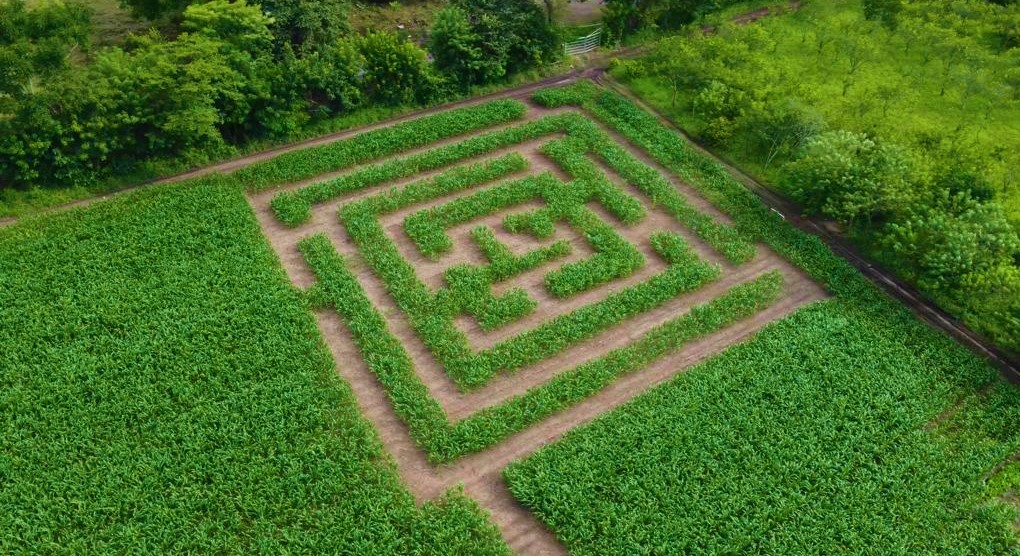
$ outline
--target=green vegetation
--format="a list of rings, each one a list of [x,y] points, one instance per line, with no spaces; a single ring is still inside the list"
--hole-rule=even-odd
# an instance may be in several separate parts
[[[510,467],[504,473],[514,496],[545,520],[573,554],[760,553],[795,555],[825,553],[941,554],[1017,554],[1018,545],[1010,525],[1016,511],[987,499],[981,476],[1020,447],[1018,395],[1014,387],[1000,383],[977,404],[984,415],[967,407],[933,427],[929,424],[960,396],[995,378],[991,370],[956,346],[923,328],[902,308],[879,316],[859,309],[853,301],[836,300],[814,305],[766,328],[752,339],[695,368]]]
[[[509,74],[554,61],[562,56],[560,40],[539,5],[532,0],[450,0],[449,5],[437,12],[429,44],[429,50],[435,61],[436,67],[462,88],[494,82]]]
[[[546,275],[545,284],[548,291],[558,297],[567,297],[616,279],[628,276],[644,265],[644,259],[640,252],[591,211],[583,205],[592,199],[617,198],[624,195],[607,180],[599,182],[576,180],[569,185],[563,184],[549,174],[544,174],[535,180],[524,180],[501,185],[439,206],[414,213],[405,220],[405,231],[425,255],[435,259],[453,247],[444,229],[531,200],[542,200],[546,204],[544,220],[567,222],[583,236],[595,251],[594,255],[581,261],[566,264]],[[618,202],[610,206],[618,206],[626,203]],[[604,192],[607,187],[615,192]]]
[[[381,108],[430,105],[503,83],[557,61],[560,51],[558,39],[538,6],[526,0],[488,5],[472,2],[464,8],[488,29],[472,29],[480,38],[492,39],[495,28],[505,45],[503,72],[466,84],[429,61],[425,49],[388,29],[353,34],[347,24],[348,0],[267,0],[255,1],[127,0],[123,3],[156,24],[148,33],[109,41],[123,46],[90,47],[90,9],[80,2],[34,2],[31,9],[21,0],[5,0],[0,6],[0,55],[4,70],[0,101],[0,213],[13,213],[34,205],[54,203],[235,155],[258,145],[264,146],[307,135],[362,110],[377,115]],[[104,18],[112,9],[104,3],[100,7]]]
[[[971,0],[944,3],[868,1],[862,8],[857,2],[805,3],[800,9],[750,25],[721,25],[661,41],[644,59],[619,65],[614,74],[705,142],[803,204],[805,210],[839,222],[872,257],[897,272],[973,328],[1009,350],[1020,351],[1020,239],[1015,231],[1020,219],[1015,169],[1020,163],[1020,107],[1016,78],[1020,52],[1015,30],[1020,27],[1020,7]]]
[[[312,318],[263,237],[240,188],[228,178],[212,179],[139,191],[102,204],[0,230],[0,502],[0,552],[5,554],[70,553],[226,553],[509,554],[496,529],[474,503],[455,492],[420,508],[401,482],[369,423],[359,414],[351,389],[338,378]]]
[[[384,387],[397,414],[409,427],[411,436],[433,462],[447,462],[472,452],[484,449],[554,413],[575,404],[605,387],[620,375],[637,370],[657,359],[674,352],[687,342],[754,314],[770,305],[781,293],[781,275],[773,273],[734,288],[722,296],[652,330],[636,343],[559,375],[548,383],[452,424],[415,373],[410,358],[402,345],[388,330],[383,318],[368,299],[354,275],[326,237],[318,234],[302,241],[300,246],[306,260],[320,280],[312,295],[316,301],[334,307],[345,320],[369,367]],[[677,257],[678,244],[664,237],[660,242],[665,252]]]
[[[444,272],[444,277],[449,286],[450,295],[456,299],[464,310],[475,317],[483,330],[492,330],[530,314],[537,306],[537,302],[530,299],[522,289],[516,287],[497,299],[490,290],[492,285],[566,255],[571,251],[570,244],[565,241],[560,241],[518,257],[496,238],[492,229],[486,226],[480,226],[473,229],[471,235],[491,264],[479,267],[465,264],[452,266]]]
[[[511,100],[497,100],[483,104],[447,111],[357,135],[352,139],[282,154],[267,161],[254,164],[240,170],[235,174],[248,189],[257,190],[284,183],[308,179],[323,173],[342,170],[368,161],[497,124],[517,119],[523,116],[525,108],[520,102]],[[333,181],[313,189],[306,189],[304,195],[311,196],[310,202],[323,202],[352,190],[352,186],[339,186]]]
[[[542,360],[630,316],[644,312],[685,291],[717,276],[717,271],[707,272],[706,267],[685,261],[680,270],[689,280],[651,280],[543,324],[531,331],[503,341],[489,349],[476,353],[471,349],[465,336],[454,324],[453,318],[473,302],[458,295],[431,291],[417,278],[414,268],[401,255],[378,221],[379,214],[420,202],[456,189],[438,189],[436,185],[453,184],[460,187],[468,184],[440,177],[431,182],[419,183],[343,206],[340,212],[342,222],[368,264],[383,281],[419,336],[443,365],[450,377],[463,389],[478,388],[501,371],[513,371]],[[547,173],[537,176],[502,184],[419,214],[422,218],[409,217],[407,227],[416,238],[432,216],[437,216],[434,225],[443,238],[443,212],[465,221],[534,198],[540,198],[588,237],[596,249],[608,249],[578,263],[567,264],[547,275],[546,282],[553,294],[569,294],[595,285],[594,280],[608,280],[632,269],[634,256],[643,261],[639,253],[583,205],[593,195],[584,183],[563,184]],[[511,293],[501,301],[519,308],[507,311],[518,316],[528,312],[520,293]],[[590,271],[590,275],[575,271],[579,266]]]
[[[353,172],[348,176],[311,185],[296,191],[280,193],[272,201],[274,212],[281,221],[292,226],[300,225],[310,217],[310,208],[312,204],[326,201],[373,184],[414,175],[425,171],[434,170],[563,129],[578,116],[550,116],[514,127],[471,137],[461,142],[429,150],[423,153],[385,162],[378,165]],[[285,181],[297,171],[304,175],[305,154],[298,150],[291,158],[267,163],[266,178],[258,177],[258,184],[266,187],[284,182],[267,178],[272,174]],[[347,147],[348,142],[338,142],[331,148],[340,151],[350,150],[367,159],[373,157],[373,148]],[[411,140],[432,133],[428,127],[419,127],[410,121],[407,128]],[[505,119],[519,117],[523,112],[523,105],[510,101]],[[490,125],[500,121],[495,118],[500,112],[496,112],[478,121],[478,125]],[[258,165],[252,165],[251,175],[263,173]],[[463,115],[453,117],[454,122],[460,121]],[[291,160],[297,163],[291,168]]]
[[[939,554],[960,550],[992,554],[1014,553],[1019,549],[1009,525],[1016,511],[988,500],[980,476],[1020,447],[1016,424],[1020,396],[987,366],[881,294],[813,237],[800,232],[769,211],[719,166],[698,155],[677,136],[622,98],[583,84],[543,95],[560,103],[579,102],[702,193],[734,220],[740,233],[761,239],[828,287],[837,299],[812,306],[766,328],[752,341],[736,347],[505,471],[514,495],[542,517],[575,554],[660,553],[665,551],[802,553],[877,550],[884,553]],[[936,419],[945,408],[982,387],[987,391],[945,419]],[[996,488],[1012,487],[1007,475]]]

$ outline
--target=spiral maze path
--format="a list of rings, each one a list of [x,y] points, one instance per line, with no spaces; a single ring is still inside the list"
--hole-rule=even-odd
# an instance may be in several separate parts
[[[583,82],[564,89],[540,91],[534,98],[492,100],[370,130],[341,142],[282,155],[239,171],[258,219],[294,284],[306,292],[341,375],[349,383],[408,486],[421,503],[459,486],[492,516],[510,547],[522,554],[556,554],[565,552],[554,536],[509,493],[499,473],[506,465],[748,336],[770,322],[827,295],[824,289],[764,244],[755,240],[661,162],[663,154],[641,147],[646,120],[628,123],[624,114],[612,111],[624,101]]]

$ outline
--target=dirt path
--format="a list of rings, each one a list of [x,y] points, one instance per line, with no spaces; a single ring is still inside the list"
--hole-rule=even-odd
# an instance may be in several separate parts
[[[536,313],[497,331],[485,332],[465,318],[458,323],[474,348],[481,349],[592,302],[663,271],[666,265],[651,248],[647,240],[654,231],[671,230],[683,235],[700,257],[723,268],[723,276],[714,282],[610,328],[546,360],[511,374],[499,375],[483,387],[466,394],[459,391],[427,347],[420,340],[380,279],[373,273],[336,217],[339,205],[435,175],[437,171],[382,185],[313,208],[312,221],[295,230],[281,226],[268,207],[275,190],[248,196],[264,232],[296,286],[307,287],[315,281],[295,246],[302,237],[323,231],[347,259],[373,305],[384,315],[389,329],[407,348],[417,374],[453,423],[548,382],[562,372],[633,342],[648,330],[718,296],[734,285],[747,282],[771,270],[778,270],[786,277],[782,299],[758,314],[690,343],[677,353],[619,379],[595,395],[512,436],[497,445],[444,466],[431,466],[411,439],[406,426],[397,417],[382,386],[370,372],[344,323],[334,311],[317,312],[318,323],[343,377],[352,386],[363,414],[372,421],[406,484],[420,502],[433,499],[458,484],[490,514],[508,543],[519,554],[562,554],[566,551],[551,532],[509,494],[500,473],[510,462],[526,456],[572,430],[747,337],[769,323],[826,296],[822,288],[765,246],[758,246],[759,254],[753,261],[737,267],[729,264],[708,246],[597,160],[607,177],[645,205],[647,218],[636,225],[625,227],[595,203],[588,206],[602,218],[615,225],[621,235],[642,251],[647,265],[632,276],[567,299],[553,299],[542,287],[542,277],[553,266],[591,254],[584,240],[567,226],[558,226],[556,237],[570,242],[575,252],[569,257],[510,280],[496,288],[522,287],[540,302]],[[521,252],[555,240],[540,241],[502,231],[500,220],[507,211],[453,227],[449,232],[456,247],[436,263],[424,258],[402,230],[402,221],[411,213],[463,195],[459,192],[381,217],[385,231],[427,286],[440,287],[442,270],[460,262],[482,262],[479,251],[467,238],[468,229],[482,222],[491,225],[500,239]],[[564,172],[537,151],[554,134],[488,154],[484,158],[492,158],[514,149],[528,160],[530,168],[514,177],[548,171],[566,180]],[[672,182],[694,206],[722,220],[727,220],[687,185],[671,177]],[[627,151],[662,172],[644,153],[614,134]],[[530,105],[527,121],[553,112]],[[509,211],[539,206],[534,202]]]

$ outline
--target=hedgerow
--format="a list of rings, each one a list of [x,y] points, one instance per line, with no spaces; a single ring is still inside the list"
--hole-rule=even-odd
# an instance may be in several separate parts
[[[737,320],[752,315],[773,303],[782,291],[782,276],[774,271],[752,282],[737,286],[718,298],[653,329],[636,343],[584,364],[535,389],[452,424],[415,373],[409,356],[401,343],[389,332],[383,318],[367,298],[356,279],[325,235],[316,235],[302,241],[299,247],[319,280],[319,294],[338,311],[348,325],[369,367],[384,387],[397,414],[408,426],[412,437],[432,462],[446,462],[487,447],[549,415],[572,405],[596,392],[622,374],[634,371],[674,351],[690,340],[719,329]],[[665,235],[656,239],[656,244],[682,267],[694,255],[686,251],[679,236]]]
[[[389,161],[362,169],[337,179],[321,182],[293,191],[280,193],[272,200],[272,206],[279,219],[290,226],[297,226],[309,218],[312,205],[330,200],[345,194],[389,181],[408,177],[427,171],[434,170],[549,134],[562,131],[583,118],[576,114],[563,114],[545,117],[516,126],[471,137],[461,142],[429,150],[423,153]]]
[[[500,282],[537,267],[556,258],[565,256],[571,252],[570,243],[564,240],[558,241],[548,246],[537,249],[520,256],[515,255],[509,248],[495,237],[492,229],[486,226],[478,226],[473,229],[471,233],[472,238],[478,245],[483,254],[489,261],[487,268],[488,278],[491,283]]]
[[[511,338],[485,351],[474,354],[465,335],[454,325],[453,318],[468,305],[475,305],[475,311],[484,310],[476,301],[442,291],[434,294],[417,278],[414,268],[405,260],[379,224],[377,216],[380,212],[396,210],[436,194],[425,181],[349,204],[341,208],[341,220],[371,268],[379,275],[418,335],[443,365],[445,370],[458,386],[468,389],[481,386],[500,371],[511,372],[546,357],[598,331],[596,327],[585,328],[583,333],[567,329],[580,323],[585,312],[578,313],[578,320],[556,319],[554,325],[541,335]],[[582,204],[591,190],[579,184],[562,184],[548,173],[501,184],[409,216],[404,227],[425,253],[450,245],[443,227],[490,213],[537,196],[545,200],[549,210],[564,213],[566,218],[589,238],[595,248],[604,250],[579,263],[573,263],[549,274],[560,294],[566,294],[633,271],[640,253]],[[493,309],[495,313],[488,324],[495,326],[505,324],[510,317],[525,315],[529,309],[522,292],[503,297]],[[629,318],[652,307],[633,308],[618,301],[613,304],[615,319]],[[659,304],[666,299],[655,298]],[[546,337],[559,338],[549,342]]]
[[[554,223],[547,209],[539,209],[520,213],[509,214],[504,217],[502,223],[503,227],[509,232],[514,233],[528,233],[537,239],[546,239],[553,236],[555,229]]]
[[[580,106],[603,91],[590,81],[582,79],[566,86],[540,89],[533,94],[532,98],[537,104],[546,108],[557,108],[565,106]]]
[[[256,163],[235,172],[236,178],[250,190],[259,190],[285,183],[311,178],[327,172],[340,170],[413,148],[427,145],[440,140],[521,118],[526,113],[526,107],[517,100],[500,99],[473,106],[454,109],[360,134],[351,139],[282,154],[264,162]]]
[[[734,264],[740,264],[751,260],[755,254],[755,247],[734,228],[718,222],[706,214],[691,207],[683,195],[678,192],[669,181],[656,171],[638,160],[612,140],[609,136],[590,121],[573,124],[569,139],[548,144],[543,147],[543,152],[556,161],[574,176],[593,176],[587,179],[595,179],[599,176],[605,177],[584,154],[588,149],[597,155],[625,181],[646,194],[653,203],[661,206],[708,244]]]
[[[607,181],[600,184],[578,180],[568,185],[560,182],[550,174],[543,174],[532,180],[526,180],[504,184],[410,215],[405,221],[405,230],[424,255],[435,259],[453,247],[444,229],[536,198],[545,200],[549,220],[565,220],[585,237],[595,251],[594,255],[583,260],[565,265],[547,274],[545,284],[550,293],[558,297],[567,297],[615,279],[630,275],[644,264],[641,253],[584,205],[590,198],[609,199],[616,211],[628,206],[622,214],[644,216],[643,209],[635,211],[632,205],[617,199],[625,195]],[[617,194],[606,193],[605,188],[616,190]]]
[[[537,307],[537,302],[531,300],[521,288],[512,289],[502,296],[497,297],[492,294],[492,285],[537,267],[556,258],[567,255],[571,250],[569,242],[559,241],[517,257],[503,243],[496,239],[491,228],[481,225],[472,230],[471,235],[489,261],[488,265],[476,266],[466,264],[453,266],[444,272],[444,277],[449,287],[448,291],[462,309],[475,317],[483,330],[493,330],[525,316]]]

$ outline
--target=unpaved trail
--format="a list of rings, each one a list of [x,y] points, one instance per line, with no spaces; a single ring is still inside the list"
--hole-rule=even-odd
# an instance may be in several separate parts
[[[396,414],[383,387],[368,368],[348,328],[333,309],[316,312],[321,332],[337,363],[338,372],[351,385],[363,414],[375,425],[386,451],[390,454],[406,484],[420,502],[433,499],[457,485],[463,485],[465,493],[489,511],[507,543],[519,554],[565,554],[565,550],[552,533],[510,495],[500,473],[506,466],[644,392],[805,305],[827,297],[823,289],[764,245],[757,245],[758,257],[742,265],[732,265],[599,161],[592,158],[610,180],[644,205],[648,216],[638,224],[625,226],[594,202],[588,206],[642,252],[647,264],[634,275],[565,299],[554,299],[542,287],[542,276],[553,266],[590,255],[590,246],[571,228],[559,224],[555,238],[541,241],[501,230],[501,217],[507,213],[541,206],[536,200],[449,229],[455,248],[436,262],[424,257],[403,231],[402,224],[407,215],[470,193],[474,190],[447,195],[379,217],[385,231],[425,284],[435,289],[443,284],[442,271],[453,264],[484,260],[466,234],[476,224],[490,224],[499,238],[520,253],[559,239],[569,241],[574,251],[567,257],[497,285],[496,292],[519,286],[540,302],[535,313],[496,331],[484,332],[465,317],[457,321],[474,349],[482,349],[662,272],[666,266],[647,242],[652,232],[670,230],[682,235],[701,258],[722,268],[720,279],[609,328],[543,361],[511,373],[498,375],[478,390],[462,393],[415,332],[379,277],[369,267],[336,217],[340,205],[436,175],[448,168],[384,184],[313,207],[311,222],[292,230],[279,223],[268,206],[275,193],[299,184],[249,195],[249,201],[267,237],[295,285],[304,289],[316,281],[296,248],[298,240],[322,231],[348,262],[369,299],[382,314],[391,333],[405,346],[418,376],[453,423],[547,383],[561,373],[634,342],[652,328],[718,296],[730,288],[777,269],[785,278],[782,298],[758,314],[688,343],[684,348],[637,371],[622,376],[596,394],[509,437],[494,446],[441,466],[430,465]],[[529,162],[529,169],[498,181],[549,171],[564,180],[564,172],[537,151],[542,144],[562,134],[553,134],[465,162],[474,163],[516,150]],[[665,174],[693,206],[725,222],[726,218],[691,188],[668,174],[645,154],[616,134],[610,133],[629,153]],[[555,112],[529,105],[526,121]]]

